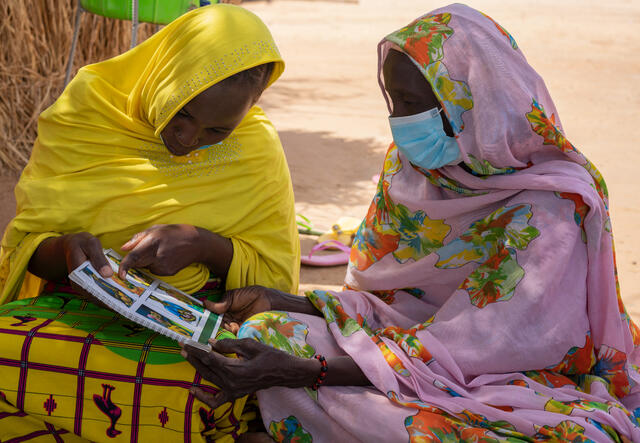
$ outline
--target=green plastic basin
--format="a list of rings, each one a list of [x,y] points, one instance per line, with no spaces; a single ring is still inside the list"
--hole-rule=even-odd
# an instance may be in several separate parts
[[[167,24],[191,9],[200,6],[200,0],[139,0],[138,17],[139,22],[144,22],[160,24]],[[127,20],[131,20],[132,16],[132,0],[81,0],[81,4],[84,9],[95,14],[107,17]]]

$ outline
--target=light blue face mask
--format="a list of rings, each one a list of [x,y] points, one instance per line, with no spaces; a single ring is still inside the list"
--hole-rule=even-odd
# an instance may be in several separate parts
[[[459,163],[461,157],[459,147],[455,138],[447,136],[444,130],[438,107],[418,114],[401,117],[388,117],[395,144],[411,163],[422,168],[429,170]]]

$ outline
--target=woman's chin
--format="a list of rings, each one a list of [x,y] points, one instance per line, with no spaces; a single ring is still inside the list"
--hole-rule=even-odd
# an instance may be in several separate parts
[[[184,156],[190,153],[194,149],[184,148],[176,148],[169,145],[165,143],[165,146],[169,152],[173,155],[178,156]]]

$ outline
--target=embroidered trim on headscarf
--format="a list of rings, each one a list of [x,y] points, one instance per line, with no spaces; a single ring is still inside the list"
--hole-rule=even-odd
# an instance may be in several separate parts
[[[180,88],[179,92],[172,96],[163,106],[159,114],[159,121],[164,121],[167,114],[176,110],[176,107],[186,99],[201,89],[203,85],[210,84],[214,79],[219,79],[227,73],[234,73],[240,70],[237,68],[244,68],[261,59],[263,55],[269,53],[275,58],[280,58],[279,52],[273,41],[262,40],[247,44],[213,61],[196,74]]]

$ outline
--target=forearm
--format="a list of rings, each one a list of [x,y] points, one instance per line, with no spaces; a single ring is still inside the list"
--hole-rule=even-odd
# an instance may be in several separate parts
[[[322,386],[366,386],[371,384],[354,360],[349,356],[341,356],[327,358],[327,366],[328,370]],[[310,358],[301,363],[299,369],[299,376],[285,386],[295,388],[312,386],[316,381],[320,373],[321,363],[315,358]]]
[[[68,274],[65,254],[64,243],[66,236],[59,237],[51,237],[44,240],[37,248],[31,258],[28,265],[28,271],[40,278],[50,281],[59,281],[65,278]]]
[[[327,358],[328,367],[328,371],[323,385],[330,386],[361,386],[372,385],[360,368],[350,356],[340,356],[340,357]]]
[[[200,242],[201,252],[199,261],[208,267],[216,276],[224,279],[227,275],[233,258],[233,243],[229,238],[223,237],[208,230],[203,228],[197,227]]]
[[[317,310],[307,297],[289,294],[275,289],[270,289],[267,293],[271,306],[272,310],[292,312],[318,316],[322,316],[321,312]]]

